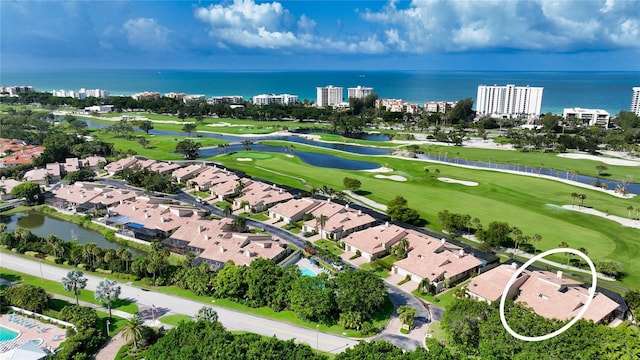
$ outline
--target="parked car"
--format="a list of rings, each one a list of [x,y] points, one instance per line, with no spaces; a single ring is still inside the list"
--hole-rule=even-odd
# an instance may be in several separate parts
[[[305,248],[304,251],[310,255],[315,255],[315,251],[311,248]]]
[[[310,259],[310,264],[317,266],[320,266],[319,262],[315,259]]]
[[[332,266],[335,270],[342,271],[344,267],[342,263],[335,262],[331,264],[333,265]]]

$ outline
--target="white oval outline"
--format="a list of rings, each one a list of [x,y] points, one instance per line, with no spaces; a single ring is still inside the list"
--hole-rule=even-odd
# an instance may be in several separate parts
[[[544,252],[533,257],[524,264],[512,275],[503,292],[500,301],[500,319],[503,326],[509,334],[518,339],[531,342],[547,340],[559,335],[567,330],[583,317],[595,296],[597,284],[597,274],[594,263],[587,255],[578,250],[570,248],[556,248]],[[583,307],[577,315],[568,323],[561,328],[551,333],[540,336],[532,337],[520,335],[510,328],[506,321],[504,311],[505,303],[508,292],[518,276],[529,266],[536,261],[545,257],[557,253],[571,253],[579,256],[587,262],[590,268],[592,276],[592,286],[588,289],[589,296]]]

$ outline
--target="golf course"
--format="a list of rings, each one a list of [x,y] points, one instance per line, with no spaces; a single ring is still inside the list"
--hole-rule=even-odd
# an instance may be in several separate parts
[[[604,192],[537,177],[511,174],[483,169],[472,169],[388,155],[362,155],[295,143],[295,148],[286,153],[265,153],[249,149],[208,158],[226,166],[265,180],[306,190],[326,186],[339,190],[344,190],[342,180],[346,177],[358,179],[363,185],[356,193],[383,205],[399,194],[407,199],[409,206],[417,210],[433,229],[440,230],[437,213],[444,210],[455,213],[469,214],[473,218],[479,218],[485,228],[491,221],[502,221],[518,227],[527,235],[541,234],[542,241],[530,244],[541,251],[557,247],[563,241],[573,249],[585,248],[593,261],[611,260],[621,263],[624,275],[615,284],[628,288],[640,289],[640,274],[636,270],[637,259],[640,254],[640,230],[623,226],[611,220],[562,208],[563,205],[578,204],[572,193],[585,194],[584,206],[609,214],[629,218],[629,207],[634,207],[630,217],[635,217],[640,206],[640,197],[620,198]],[[481,149],[435,145],[419,145],[424,154],[463,158],[469,160],[537,167],[543,166],[561,171],[597,176],[598,161],[565,158],[549,153]],[[149,137],[150,143],[144,148],[132,140],[114,138],[104,131],[97,130],[93,134],[103,140],[115,143],[115,148],[121,150],[132,149],[142,156],[163,160],[174,160],[179,156],[170,150],[178,139],[169,136],[147,135],[139,132],[135,135]],[[302,151],[336,156],[347,159],[373,162],[392,171],[382,173],[373,171],[349,170],[312,166],[302,161],[295,153]],[[248,132],[250,128],[238,126],[209,126],[217,121],[227,124],[245,123],[262,135],[267,128],[276,130],[285,126],[293,129],[297,123],[288,122],[268,124],[230,119],[206,119],[195,130],[237,134],[240,128]],[[640,178],[640,170],[636,167],[608,165],[607,173],[613,181],[631,175],[636,179]],[[179,131],[180,124],[153,123],[156,129]],[[204,147],[215,147],[219,142],[214,139],[192,137]],[[267,145],[284,146],[289,142],[272,140],[260,142]],[[561,254],[548,259],[564,264],[568,259]],[[326,135],[333,141],[339,141],[341,136],[319,133],[320,140]],[[387,142],[370,142],[399,148],[402,144]],[[451,179],[443,182],[437,178]]]

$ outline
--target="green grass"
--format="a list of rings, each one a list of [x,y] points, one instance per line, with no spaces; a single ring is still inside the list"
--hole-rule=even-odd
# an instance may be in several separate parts
[[[344,253],[344,250],[343,250],[337,246],[335,242],[328,240],[322,239],[318,239],[314,244],[319,247],[329,251],[333,254],[339,256]]]
[[[10,269],[0,267],[1,270],[0,277],[10,280],[15,281],[18,279],[21,284],[27,284],[44,288],[49,292],[71,298],[75,301],[73,293],[65,291],[61,283],[57,281],[48,280],[14,271]],[[112,309],[134,314],[138,312],[138,308],[135,303],[124,299],[117,299],[112,301]],[[104,304],[94,299],[94,292],[84,289],[80,291],[79,300],[98,305],[104,305]]]
[[[269,216],[264,213],[244,213],[240,215],[246,216],[252,219],[260,221],[264,221],[269,220]]]
[[[440,307],[447,309],[456,299],[454,296],[455,292],[460,288],[467,285],[471,281],[469,280],[465,281],[452,288],[440,293],[435,296],[427,294],[422,294],[422,292],[417,289],[411,292],[416,296]]]
[[[441,328],[440,323],[439,321],[434,321],[429,324],[429,326],[428,333],[432,335],[432,339],[434,339],[438,341],[443,340],[447,340],[447,334],[444,329]]]
[[[386,278],[390,277],[390,273],[380,266],[374,263],[365,263],[360,266],[360,269],[369,271],[373,271],[377,276],[382,278]]]
[[[294,234],[299,234],[301,231],[301,229],[297,226],[293,224],[287,224],[281,227],[281,228],[290,232]]]
[[[374,173],[325,168],[320,170],[304,163],[298,158],[289,158],[281,154],[274,154],[271,158],[240,165],[225,156],[217,158],[222,164],[240,169],[248,174],[286,185],[303,188],[300,181],[288,177],[294,176],[306,179],[310,185],[319,188],[325,185],[338,189],[343,189],[342,179],[348,176],[362,181],[362,190],[370,193],[367,198],[383,204],[398,194],[408,199],[409,206],[415,208],[429,223],[430,227],[439,229],[437,213],[442,210],[467,214],[480,219],[485,227],[492,221],[506,221],[512,226],[518,226],[525,234],[532,235],[537,233],[543,236],[542,242],[533,245],[542,250],[554,248],[563,240],[574,248],[584,247],[594,260],[611,259],[621,262],[627,274],[622,280],[622,285],[633,288],[640,288],[640,273],[634,272],[637,258],[640,254],[640,244],[636,240],[640,234],[640,230],[623,227],[612,221],[559,208],[559,206],[572,203],[571,192],[587,194],[585,205],[610,214],[627,217],[626,206],[640,207],[640,198],[622,199],[593,190],[576,187],[556,181],[526,176],[501,173],[487,170],[474,170],[439,164],[381,156],[362,156],[300,145],[298,149],[335,154],[345,158],[373,161],[392,168],[407,178],[407,183],[375,178]],[[442,176],[479,182],[480,186],[474,187],[444,183],[436,180],[434,175],[435,169],[439,169]],[[288,176],[265,172],[262,168],[273,169]],[[548,156],[565,164],[567,159],[554,158],[547,154],[537,154],[537,156]],[[520,156],[535,155],[504,151],[503,153]],[[549,259],[564,262],[564,258],[560,255]],[[430,177],[425,177],[425,168],[430,169]]]
[[[174,314],[172,315],[168,315],[164,316],[159,319],[162,323],[174,326],[178,326],[181,322],[186,321],[193,321],[193,319],[189,316],[178,314]]]
[[[402,260],[396,256],[392,255],[387,255],[379,260],[390,267],[392,267],[396,261]]]
[[[210,197],[211,195],[210,193],[195,190],[188,192],[193,195],[203,199],[206,198]]]

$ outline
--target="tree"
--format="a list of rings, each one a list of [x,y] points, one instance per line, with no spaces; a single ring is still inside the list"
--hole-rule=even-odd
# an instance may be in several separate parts
[[[149,144],[149,142],[145,137],[141,136],[139,138],[138,136],[137,142],[141,145],[143,149],[146,149]]]
[[[473,114],[473,98],[464,98],[466,99],[459,100],[453,108],[449,114],[449,118],[451,119],[453,123],[457,123],[461,121],[465,121],[470,116]]]
[[[573,204],[575,207],[575,201],[579,196],[580,195],[576,192],[572,192],[571,195],[571,196],[573,200],[572,206]]]
[[[246,218],[243,216],[238,216],[232,220],[232,227],[233,231],[238,232],[244,232],[246,229]]]
[[[82,169],[75,171],[67,173],[67,174],[64,178],[64,180],[68,181],[70,184],[74,184],[75,182],[82,181],[90,181],[94,179],[95,174],[92,170],[88,169]]]
[[[137,350],[137,342],[142,339],[142,330],[144,322],[137,314],[134,314],[128,321],[124,327],[122,331],[123,338],[127,341],[133,341],[134,346],[132,347]]]
[[[20,285],[16,286],[11,286],[4,290],[3,294],[5,301],[14,306],[22,308],[34,312],[41,313],[48,308],[48,304],[51,297],[44,289],[31,285]]]
[[[638,290],[631,290],[624,294],[624,299],[629,307],[635,319],[636,318],[637,319],[640,314],[638,312],[640,309],[640,291]]]
[[[511,228],[508,223],[504,222],[493,221],[488,225],[487,229],[478,232],[478,237],[481,241],[489,246],[503,246],[509,244],[509,235],[511,232]]]
[[[621,264],[617,262],[609,260],[604,260],[597,263],[596,267],[600,273],[614,277],[618,277],[623,274],[623,270]]]
[[[408,326],[410,330],[412,328],[413,328],[417,312],[416,308],[413,307],[409,305],[403,305],[399,307],[398,306],[397,312],[399,317],[403,324]]]
[[[361,314],[364,321],[366,321],[383,306],[387,297],[387,290],[382,279],[370,271],[366,271],[358,270],[340,272],[335,279],[335,283],[337,290],[335,297],[336,304],[340,312],[356,312]]]
[[[138,123],[138,127],[147,134],[149,134],[149,131],[155,128],[152,121],[150,120],[143,120]]]
[[[116,281],[104,278],[98,285],[94,294],[96,300],[102,301],[106,301],[110,320],[112,316],[111,312],[112,302],[113,299],[117,299],[120,295],[121,291],[121,288]]]
[[[202,145],[189,139],[186,139],[179,142],[176,146],[176,152],[183,154],[183,157],[187,159],[194,159],[198,157],[198,151]]]
[[[216,311],[212,308],[211,307],[203,306],[198,311],[196,315],[196,320],[204,320],[212,322],[217,322],[218,320],[218,315]]]
[[[584,201],[587,197],[586,194],[579,194],[578,197],[580,201],[580,207],[584,206]]]
[[[324,228],[328,220],[328,216],[323,214],[322,214],[317,217],[316,218],[316,229],[319,225],[320,229],[320,231],[321,239],[324,233]]]
[[[608,169],[608,167],[603,165],[598,165],[595,167],[597,171],[599,176],[602,176]]]
[[[30,203],[34,202],[41,193],[42,191],[40,187],[37,183],[30,181],[26,181],[16,186],[11,190],[11,194],[13,198],[18,199],[24,198]]]
[[[631,213],[634,209],[635,208],[631,205],[629,205],[628,207],[627,205],[628,216],[629,217],[631,218]]]
[[[343,180],[343,184],[345,188],[349,190],[354,191],[358,190],[361,186],[361,184],[360,180],[353,178],[345,177]]]
[[[182,129],[184,132],[188,133],[188,137],[191,137],[191,133],[197,128],[196,124],[192,123],[185,123]]]
[[[76,270],[70,270],[66,276],[62,278],[62,284],[65,291],[69,291],[73,293],[76,299],[76,305],[79,305],[78,297],[80,293],[81,289],[85,288],[87,283],[87,279],[84,275],[82,271]]]
[[[363,322],[362,319],[362,315],[358,312],[353,312],[342,312],[339,317],[338,324],[346,329],[355,329],[359,330]]]
[[[401,196],[397,196],[387,203],[387,212],[391,217],[392,220],[396,220],[404,222],[409,224],[416,225],[420,225],[423,221],[420,217],[419,213],[414,209],[407,207],[407,200]]]
[[[329,321],[335,313],[335,290],[325,273],[315,277],[307,276],[301,276],[292,283],[289,293],[290,309],[295,312],[297,316],[305,320],[314,322],[323,321]]]

